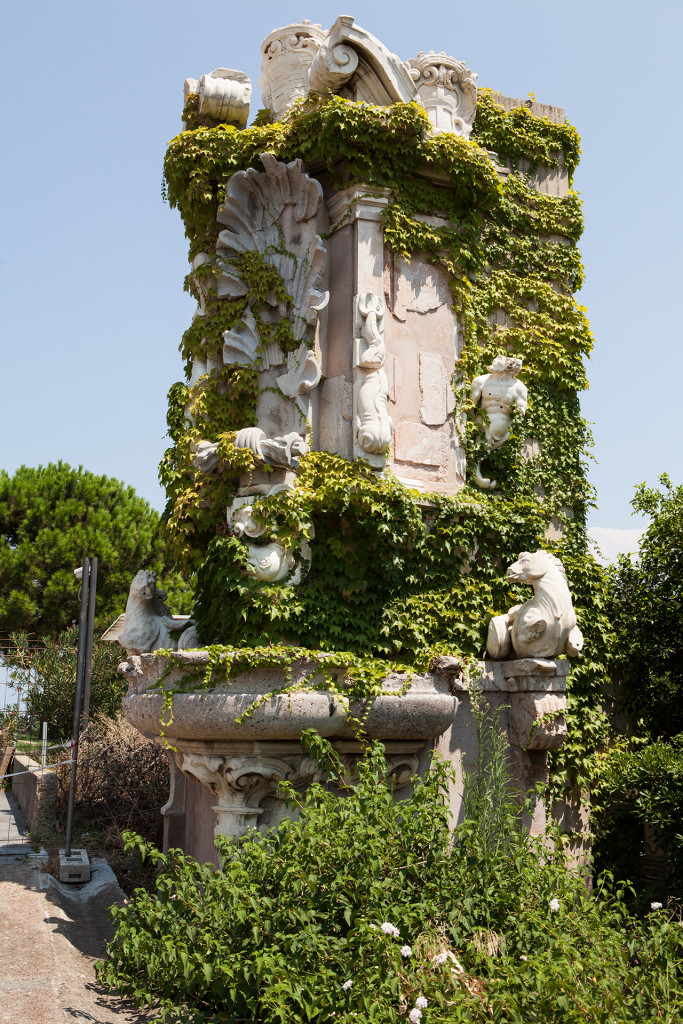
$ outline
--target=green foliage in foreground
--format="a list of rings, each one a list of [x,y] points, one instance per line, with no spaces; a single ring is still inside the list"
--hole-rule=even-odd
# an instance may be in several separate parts
[[[117,934],[99,968],[99,979],[142,1006],[157,1006],[162,1020],[201,1024],[340,1022],[496,1022],[513,1024],[590,1021],[604,1024],[679,1020],[683,1001],[683,928],[662,909],[641,922],[628,915],[623,891],[602,880],[590,895],[581,879],[568,873],[559,849],[531,843],[521,830],[498,769],[470,780],[467,820],[451,835],[445,797],[449,773],[441,763],[424,782],[415,779],[411,798],[396,804],[386,780],[383,748],[375,743],[361,767],[359,785],[342,797],[316,783],[302,798],[290,787],[287,797],[301,810],[298,821],[285,820],[276,831],[234,843],[219,839],[223,871],[200,865],[176,850],[165,856],[130,834],[127,842],[161,864],[156,893],[137,890],[128,905],[116,910]],[[317,740],[331,777],[342,775],[330,747]]]
[[[645,897],[663,900],[668,896],[683,897],[683,733],[669,742],[660,741],[631,749],[620,747],[610,749],[600,758],[597,810],[591,822],[596,838],[594,847],[598,865],[608,866],[618,877],[635,879],[645,869],[652,870],[651,856],[657,852],[659,862],[655,877],[646,881],[640,879],[638,885]],[[641,859],[649,855],[649,862]]]
[[[618,737],[615,746],[597,757],[593,795],[596,862],[607,865],[619,876],[632,878],[645,897],[683,897],[683,485],[674,486],[668,476],[662,475],[658,487],[639,486],[632,504],[635,510],[650,517],[650,524],[642,537],[638,557],[622,556],[608,574],[608,614],[615,627],[610,648],[611,672],[619,687],[619,703],[629,713],[636,735],[632,738]]]

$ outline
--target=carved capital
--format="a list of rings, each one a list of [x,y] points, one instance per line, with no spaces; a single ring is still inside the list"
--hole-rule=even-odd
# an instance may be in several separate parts
[[[477,75],[467,68],[464,63],[441,52],[419,52],[417,57],[408,61],[406,66],[417,90],[418,102],[425,108],[436,133],[451,132],[469,137],[476,112],[477,91],[476,84]]]
[[[259,79],[264,106],[270,109],[277,121],[299,99],[303,98],[309,90],[308,73],[317,51],[324,42],[327,35],[319,24],[312,25],[308,20],[298,24],[294,24],[275,30],[267,36],[262,45],[261,75]]]
[[[312,781],[319,772],[316,762],[305,754],[282,757],[275,757],[257,753],[232,756],[184,753],[182,763],[182,772],[203,784],[218,798],[214,807],[218,820],[213,834],[237,838],[245,834],[249,829],[256,828],[263,810],[259,804],[266,796],[277,797],[277,789],[280,783],[286,780],[299,787]]]

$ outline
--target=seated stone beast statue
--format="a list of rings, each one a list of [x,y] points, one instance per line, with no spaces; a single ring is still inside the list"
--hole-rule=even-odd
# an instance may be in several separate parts
[[[561,561],[543,549],[532,553],[522,552],[515,563],[508,567],[506,577],[508,581],[530,584],[534,590],[533,598],[521,605],[513,606],[506,615],[496,616],[490,621],[486,652],[494,659],[509,657],[512,648],[518,657],[542,657],[553,658],[563,654],[574,657],[583,647],[583,636],[578,627],[564,568]]]
[[[157,587],[155,573],[142,568],[134,577],[130,589],[125,612],[124,630],[118,639],[129,655],[152,652],[156,650],[181,648],[185,646],[182,642],[185,634],[181,634],[180,642],[171,634],[180,630],[186,631],[189,637],[192,621],[185,619],[181,621],[174,620],[170,611],[164,602],[167,593]]]

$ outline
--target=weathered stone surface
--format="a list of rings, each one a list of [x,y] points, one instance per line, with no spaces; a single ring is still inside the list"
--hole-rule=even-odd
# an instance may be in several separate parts
[[[516,660],[504,662],[502,666],[503,674],[506,679],[519,676],[556,676],[560,677],[568,675],[571,666],[569,661],[546,658],[520,658]]]
[[[537,782],[547,778],[546,751],[559,748],[567,731],[564,720],[567,662],[544,659],[521,659],[511,662],[480,662],[479,673],[463,681],[458,660],[444,655],[435,660],[432,673],[410,676],[395,674],[385,677],[383,696],[374,699],[366,718],[364,706],[347,708],[343,697],[324,691],[305,691],[272,697],[238,725],[234,719],[267,694],[282,687],[284,680],[281,668],[266,668],[242,673],[229,680],[218,678],[210,690],[174,694],[172,717],[164,709],[163,695],[153,689],[159,685],[175,687],[189,669],[201,680],[208,660],[207,652],[193,651],[172,656],[136,655],[121,666],[131,681],[123,712],[143,733],[159,736],[161,715],[165,739],[175,747],[171,795],[164,809],[167,839],[210,860],[214,829],[233,835],[249,827],[274,827],[286,811],[277,796],[275,776],[293,772],[302,787],[307,785],[299,740],[302,729],[315,726],[341,751],[361,750],[348,724],[348,717],[363,716],[366,735],[384,740],[388,754],[403,759],[403,773],[413,772],[415,756],[419,775],[428,769],[434,749],[440,751],[455,767],[456,778],[449,795],[455,821],[462,812],[463,775],[476,753],[476,728],[470,705],[472,691],[482,691],[493,707],[501,706],[502,724],[508,730],[514,771],[522,795]],[[258,799],[232,805],[228,795],[232,784],[251,765]],[[537,801],[528,824],[534,833],[542,831],[546,820],[542,801]],[[292,679],[299,682],[313,666],[303,661],[292,666]],[[263,757],[264,773],[253,767]],[[324,685],[322,678],[313,676],[312,684]],[[343,670],[334,672],[340,682]]]
[[[397,424],[394,435],[394,458],[396,462],[411,463],[420,466],[436,467],[445,475],[448,458],[448,445],[447,438],[440,433],[421,423],[409,422],[404,421]]]
[[[309,690],[271,697],[266,703],[259,703],[264,696],[283,687],[282,670],[266,668],[240,674],[229,680],[220,681],[208,691],[174,693],[171,716],[165,711],[163,694],[148,691],[158,684],[171,689],[183,677],[183,669],[193,671],[200,681],[209,657],[205,651],[179,654],[170,664],[174,667],[161,682],[166,661],[143,655],[131,658],[121,666],[129,681],[129,691],[123,702],[124,714],[145,735],[164,734],[174,745],[183,739],[200,740],[270,740],[297,739],[305,728],[314,728],[325,737],[353,738],[354,730],[348,719],[361,718],[368,736],[389,739],[427,739],[437,735],[447,727],[455,713],[456,701],[449,691],[447,682],[428,675],[386,677],[384,685],[385,694],[373,700],[368,714],[362,704],[349,704],[342,696],[324,691]],[[302,679],[306,673],[305,662],[293,667],[293,680]],[[325,686],[322,674],[311,677],[311,686]],[[236,720],[258,704],[240,724]],[[406,694],[398,695],[407,686]]]
[[[439,354],[427,352],[421,352],[419,356],[419,377],[421,398],[420,417],[423,423],[430,426],[439,426],[444,423],[448,414],[448,390],[449,382],[443,362]]]
[[[353,408],[353,385],[343,376],[337,376],[324,381],[319,391],[318,420],[318,430],[314,440],[317,450],[330,451],[349,459],[353,458],[352,424]]]
[[[566,737],[566,721],[564,715],[566,700],[564,693],[542,693],[529,691],[516,696],[512,706],[510,737],[513,745],[525,750],[555,750],[561,747]]]

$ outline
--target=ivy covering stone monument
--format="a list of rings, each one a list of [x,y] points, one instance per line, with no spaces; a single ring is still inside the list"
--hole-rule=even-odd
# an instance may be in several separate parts
[[[177,567],[197,577],[192,632],[173,641],[177,653],[132,653],[123,667],[131,682],[124,712],[140,730],[167,741],[173,771],[165,840],[203,859],[216,859],[212,838],[275,825],[287,811],[277,792],[282,780],[304,789],[321,771],[300,745],[301,731],[312,728],[331,740],[352,779],[366,739],[382,739],[398,795],[414,773],[424,774],[436,750],[456,765],[450,805],[456,820],[462,809],[461,772],[474,757],[470,693],[480,689],[502,712],[520,792],[548,778],[548,752],[575,786],[603,724],[595,702],[601,669],[599,568],[587,553],[585,517],[592,496],[584,473],[589,434],[578,404],[592,341],[586,317],[572,294],[582,283],[580,200],[571,187],[580,143],[561,109],[477,89],[475,73],[446,53],[422,53],[405,63],[346,15],[328,31],[306,22],[273,31],[262,45],[263,111],[247,126],[251,86],[244,73],[223,68],[185,83],[184,130],[169,145],[165,165],[166,196],[183,217],[192,265],[185,284],[198,301],[197,311],[181,342],[187,378],[169,392],[169,447],[160,469],[167,492],[166,538]],[[539,799],[528,823],[532,833],[544,828],[545,811]],[[548,572],[561,601],[545,600],[539,578]],[[567,703],[568,656],[578,656],[585,638]]]

